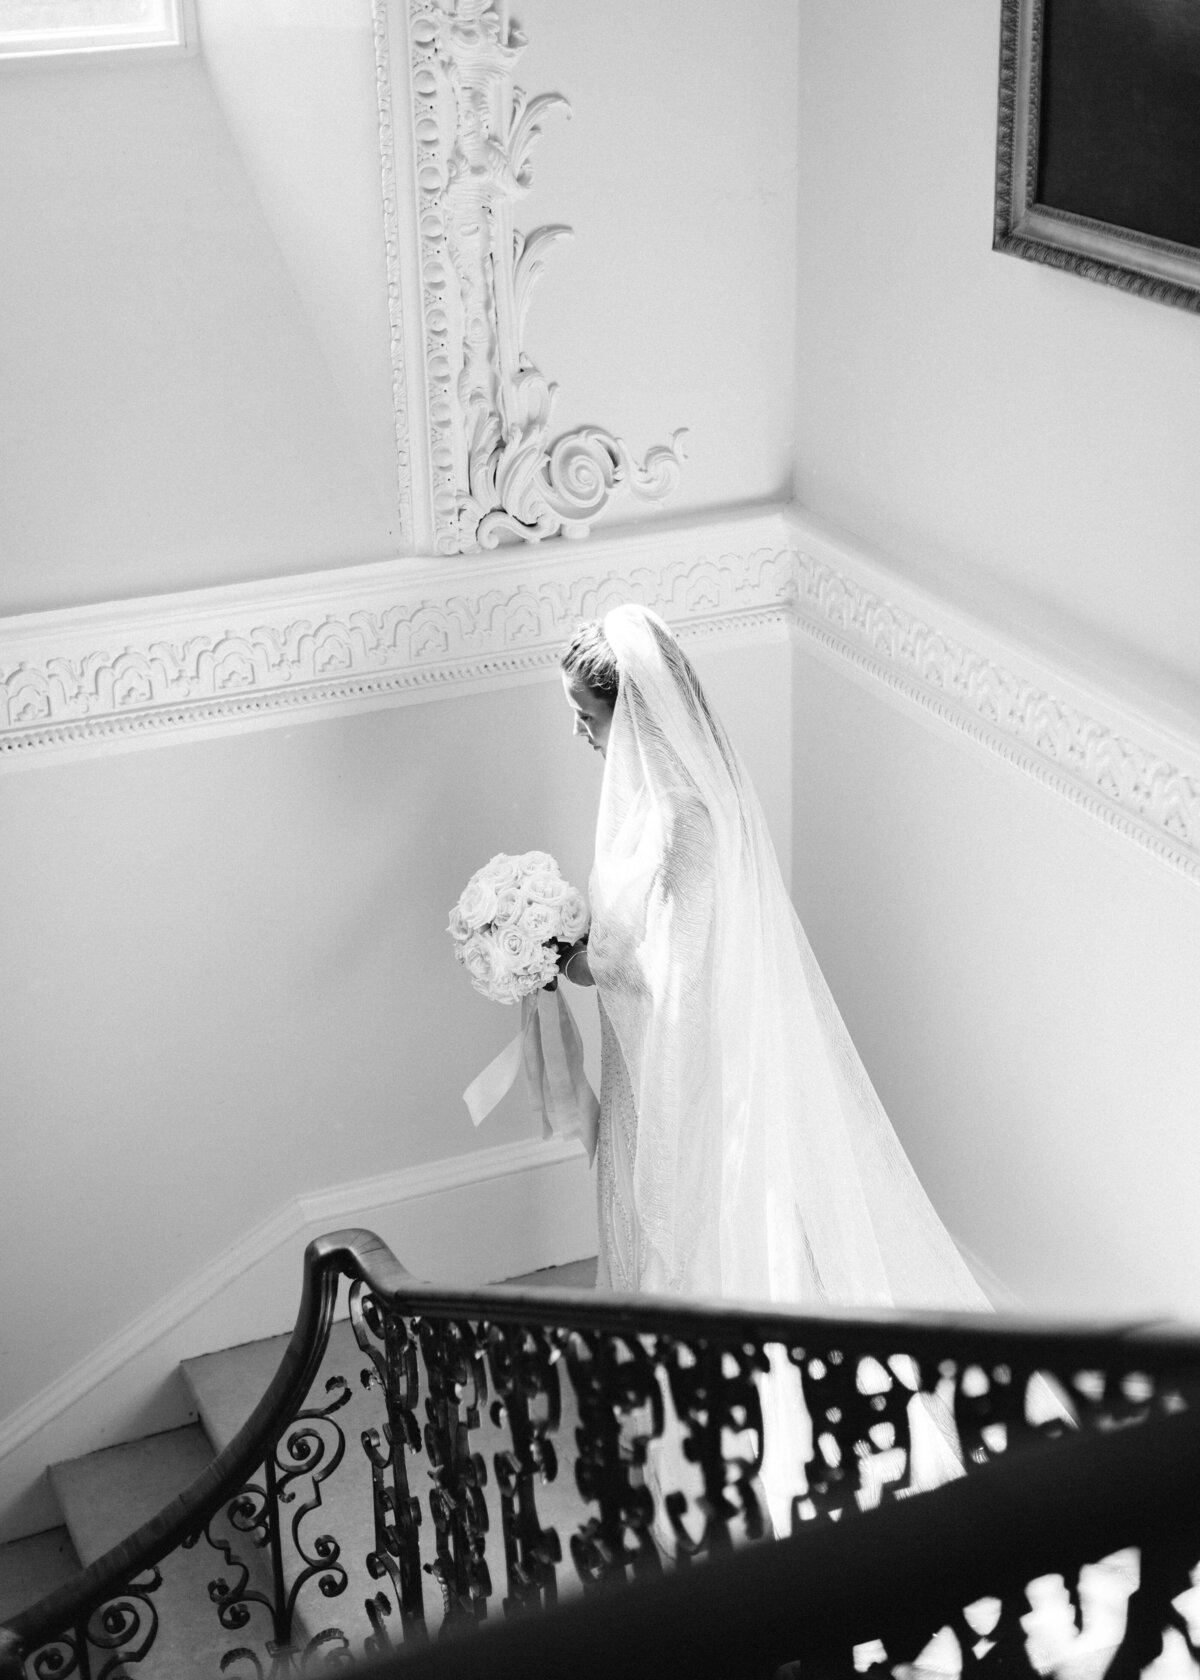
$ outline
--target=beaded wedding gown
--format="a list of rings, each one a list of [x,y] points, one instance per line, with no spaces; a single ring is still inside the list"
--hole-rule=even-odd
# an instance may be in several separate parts
[[[977,1308],[989,1304],[922,1189],[859,1059],[786,892],[758,799],[681,649],[664,623],[645,608],[625,606],[607,614],[603,628],[617,658],[620,684],[607,746],[590,891],[592,916],[588,953],[601,1007],[602,1065],[600,1145],[601,1273],[613,1287],[813,1305]]]
[[[925,1194],[859,1059],[786,892],[757,797],[682,651],[664,623],[644,608],[627,605],[607,614],[603,627],[618,664],[619,688],[606,750],[593,873],[588,954],[600,1005],[602,1064],[598,1152],[599,1286],[622,1290],[816,1306],[981,1309],[990,1305]],[[773,1372],[763,1397],[794,1411],[793,1371]],[[955,1471],[953,1454],[945,1447],[939,1479]],[[791,1443],[792,1467],[804,1443]]]

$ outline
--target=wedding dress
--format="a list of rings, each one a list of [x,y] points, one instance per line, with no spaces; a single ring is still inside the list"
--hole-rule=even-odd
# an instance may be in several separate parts
[[[602,627],[618,664],[619,688],[607,744],[592,878],[588,959],[601,1007],[602,1063],[598,1159],[599,1285],[620,1290],[784,1303],[794,1307],[982,1309],[990,1305],[925,1194],[857,1055],[787,894],[757,796],[668,626],[648,610],[628,604],[607,614]],[[763,1392],[770,1412],[795,1412],[796,1372],[775,1369]],[[956,1472],[955,1456],[923,1431],[935,1480]],[[782,1449],[792,1460],[774,1479],[794,1486],[806,1444],[798,1438]],[[786,1528],[786,1500],[767,1487],[777,1528]]]
[[[588,957],[601,1005],[602,1059],[600,1166],[602,1273],[615,1287],[788,1302],[800,1306],[979,1308],[989,1303],[927,1198],[858,1057],[787,894],[757,796],[668,626],[646,609],[628,604],[607,614],[603,629],[617,660],[621,680],[607,745],[592,878]]]

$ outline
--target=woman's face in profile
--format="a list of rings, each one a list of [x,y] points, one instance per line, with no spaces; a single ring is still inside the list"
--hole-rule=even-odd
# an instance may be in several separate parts
[[[614,706],[587,686],[579,676],[563,672],[564,691],[574,717],[574,734],[585,739],[593,749],[604,755],[613,717]]]

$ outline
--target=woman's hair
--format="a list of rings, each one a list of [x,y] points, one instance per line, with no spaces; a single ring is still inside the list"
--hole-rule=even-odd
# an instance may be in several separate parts
[[[582,625],[577,629],[562,656],[561,665],[569,677],[577,677],[594,693],[610,705],[615,704],[619,687],[619,672],[616,658],[599,621],[592,621]]]

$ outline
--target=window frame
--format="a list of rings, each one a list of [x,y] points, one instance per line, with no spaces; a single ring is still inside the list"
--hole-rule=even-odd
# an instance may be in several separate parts
[[[161,0],[167,21],[161,25],[92,25],[76,28],[64,26],[7,33],[0,22],[0,70],[18,64],[46,64],[81,59],[107,59],[135,53],[140,58],[173,57],[195,53],[198,44],[194,0]]]

